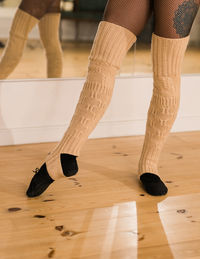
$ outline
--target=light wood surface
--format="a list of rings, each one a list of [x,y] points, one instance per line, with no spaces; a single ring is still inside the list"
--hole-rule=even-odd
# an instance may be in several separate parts
[[[20,62],[14,71],[9,77],[8,79],[33,78],[46,78],[46,63],[45,54],[43,49],[39,41],[29,40],[25,49],[24,54]],[[63,56],[64,63],[63,64],[63,77],[85,77],[87,72],[88,60],[89,53],[93,43],[69,42],[62,42]],[[149,46],[137,44],[137,51],[134,47],[129,51],[124,60],[122,66],[120,70],[121,75],[134,75],[148,74],[152,73],[151,61],[150,44]],[[183,63],[183,67],[182,72],[187,74],[200,73],[200,53],[199,48],[191,47],[186,51],[185,59]],[[0,56],[1,56],[3,49],[0,49]]]
[[[1,199],[0,208],[0,259],[41,259],[45,258],[68,259],[76,258],[91,259],[128,259],[137,258],[141,259],[158,258],[166,259],[171,258],[185,259],[200,258],[200,136],[200,132],[170,133],[160,158],[159,169],[160,175],[167,185],[170,192],[165,196],[157,197],[146,194],[138,182],[136,176],[138,163],[144,136],[139,136],[89,140],[84,147],[78,160],[79,166],[79,173],[73,177],[61,179],[53,183],[44,194],[35,198],[26,197],[25,192],[33,175],[32,169],[41,165],[41,161],[53,147],[56,143],[47,143],[0,147],[0,195]]]

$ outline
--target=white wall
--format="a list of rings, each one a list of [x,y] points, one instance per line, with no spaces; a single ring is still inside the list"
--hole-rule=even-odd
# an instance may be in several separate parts
[[[64,133],[69,123],[76,105],[81,90],[85,80],[83,77],[76,79],[63,79],[53,80],[55,79],[13,81],[9,80],[4,81],[0,81],[0,145],[5,145],[29,143],[48,142],[59,141]],[[112,100],[110,105],[104,116],[90,137],[106,137],[136,135],[143,135],[145,132],[146,116],[152,92],[152,77],[132,77],[122,78],[116,78],[116,83]],[[200,109],[199,105],[200,89],[200,75],[192,76],[188,75],[182,76],[181,99],[181,103],[177,119],[172,128],[172,132],[200,130]]]

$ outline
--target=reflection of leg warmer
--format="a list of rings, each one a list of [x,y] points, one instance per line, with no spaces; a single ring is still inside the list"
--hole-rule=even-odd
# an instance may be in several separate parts
[[[110,102],[114,86],[115,76],[119,69],[122,61],[128,50],[136,40],[136,36],[132,32],[125,28],[102,20],[99,25],[98,29],[89,58],[89,64],[87,78],[80,96],[73,118],[67,131],[61,141],[46,159],[47,169],[53,180],[63,176],[60,160],[60,154],[65,153],[78,156],[81,149],[86,140],[101,118],[102,117]]]
[[[10,34],[5,50],[0,61],[0,79],[4,79],[8,77],[10,73],[12,73],[15,68],[19,62],[22,56],[25,44],[29,33],[32,29],[39,21],[39,20],[25,12],[19,9],[18,9],[16,13],[11,27]]]
[[[153,93],[148,113],[145,137],[142,152],[139,163],[138,170],[138,177],[144,173],[147,172],[153,173],[158,175],[158,161],[163,146],[177,116],[180,100],[180,81],[181,67],[185,51],[188,43],[189,37],[178,39],[170,39],[157,36],[153,33],[152,44],[153,72],[154,72],[154,86]]]
[[[62,51],[59,36],[59,35],[60,13],[48,13],[41,19],[39,24],[40,36],[44,47],[46,52],[47,62],[47,76],[50,78],[58,78],[62,76],[63,60]]]

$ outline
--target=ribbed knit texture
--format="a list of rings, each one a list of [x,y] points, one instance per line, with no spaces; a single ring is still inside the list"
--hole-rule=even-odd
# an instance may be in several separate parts
[[[46,159],[47,169],[53,180],[63,176],[60,161],[60,153],[66,153],[78,156],[82,147],[90,134],[96,126],[106,110],[110,102],[113,90],[115,80],[115,76],[119,69],[122,61],[129,49],[136,40],[136,36],[131,32],[125,28],[102,20],[99,24],[98,28],[89,57],[89,63],[87,77],[74,114],[68,129],[60,142]]]
[[[163,38],[153,34],[152,39],[152,55],[153,67],[154,85],[153,92],[148,112],[145,137],[138,168],[138,178],[142,173],[149,172],[159,175],[158,170],[158,163],[161,151],[164,144],[176,118],[178,112],[180,101],[180,83],[181,67],[189,39],[189,36],[184,38],[174,39]]]
[[[23,54],[24,47],[29,33],[32,29],[39,21],[39,20],[20,9],[17,9],[17,11],[13,20],[12,25],[10,31],[10,35],[0,61],[0,79],[4,79],[8,77],[13,71],[19,62]]]
[[[39,25],[40,37],[41,39],[46,52],[47,62],[47,77],[50,78],[57,78],[62,77],[63,63],[63,56],[60,42],[59,37],[60,14],[61,13],[48,13],[40,20]]]

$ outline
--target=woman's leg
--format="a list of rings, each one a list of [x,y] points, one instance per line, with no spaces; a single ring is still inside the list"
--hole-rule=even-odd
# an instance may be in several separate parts
[[[32,16],[38,19],[39,20],[47,13],[50,7],[50,6],[54,0],[22,0],[21,5],[20,3],[19,9],[22,10],[27,13],[31,16]]]
[[[167,188],[158,175],[158,163],[160,154],[163,146],[176,118],[180,101],[180,83],[181,67],[188,42],[190,30],[198,10],[199,6],[198,2],[194,0],[167,0],[163,1],[159,0],[154,0],[155,24],[155,31],[152,38],[152,52],[153,68],[154,84],[153,93],[149,109],[146,127],[146,132],[142,152],[139,163],[138,171],[138,175],[148,193],[155,195],[163,195],[167,193]]]
[[[13,71],[19,62],[22,56],[25,44],[29,33],[32,29],[39,21],[44,14],[48,11],[48,7],[52,0],[23,0],[18,8],[14,18],[11,26],[9,38],[7,42],[6,47],[2,55],[0,62],[0,79],[6,79]]]
[[[47,156],[46,161],[35,175],[32,180],[26,194],[30,197],[38,196],[55,180],[61,177],[70,176],[78,172],[78,168],[75,157],[79,155],[82,147],[90,134],[96,126],[106,110],[110,102],[113,90],[115,80],[115,76],[119,70],[122,61],[127,52],[136,40],[137,33],[140,33],[148,18],[150,13],[150,0],[139,0],[110,0],[107,5],[105,11],[103,21],[100,22],[89,57],[89,63],[87,77],[74,114],[69,127],[62,139],[51,153]]]
[[[52,0],[49,6],[48,5],[47,13],[60,13],[60,8],[61,0]]]
[[[42,17],[39,23],[40,38],[41,38],[43,45],[45,49],[47,61],[47,77],[50,78],[58,78],[62,77],[63,61],[62,49],[61,46],[59,38],[60,13],[60,0],[54,0],[50,6],[49,7],[46,14]]]

